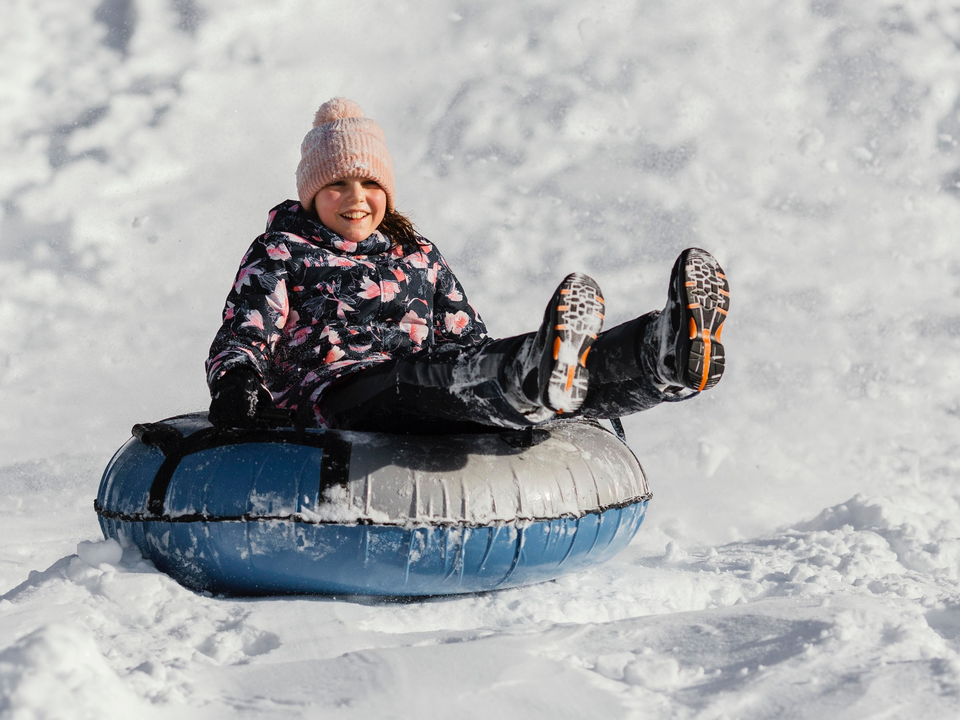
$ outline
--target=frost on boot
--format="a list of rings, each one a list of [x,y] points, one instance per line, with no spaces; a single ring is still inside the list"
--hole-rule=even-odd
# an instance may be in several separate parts
[[[642,352],[644,363],[647,369],[661,385],[662,390],[681,388],[697,392],[714,387],[719,381],[725,368],[725,353],[720,337],[729,306],[729,288],[726,277],[720,265],[710,253],[697,248],[689,248],[680,254],[671,273],[667,304],[656,320],[649,325]]]
[[[535,337],[525,343],[506,371],[514,405],[534,422],[542,422],[555,414],[571,414],[578,410],[586,397],[588,386],[588,375],[586,361],[590,348],[602,328],[604,313],[604,301],[599,287],[593,279],[581,273],[572,273],[566,277],[556,290],[547,307],[541,327]]]

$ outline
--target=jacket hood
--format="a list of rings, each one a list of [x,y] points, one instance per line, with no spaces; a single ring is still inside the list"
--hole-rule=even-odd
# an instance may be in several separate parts
[[[347,255],[377,255],[391,250],[395,244],[381,232],[376,231],[367,238],[359,243],[347,240],[324,225],[317,219],[305,211],[300,202],[296,200],[286,200],[275,207],[269,212],[266,233],[281,232],[291,233],[332,252]]]

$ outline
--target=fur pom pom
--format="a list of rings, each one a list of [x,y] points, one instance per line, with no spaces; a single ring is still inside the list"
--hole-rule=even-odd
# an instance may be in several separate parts
[[[338,97],[330,100],[321,105],[315,115],[313,127],[340,119],[355,117],[360,118],[365,116],[359,105],[355,102],[346,98]]]

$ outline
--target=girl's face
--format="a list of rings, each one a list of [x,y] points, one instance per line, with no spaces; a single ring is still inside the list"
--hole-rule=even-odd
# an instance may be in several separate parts
[[[375,182],[366,178],[354,177],[337,179],[320,189],[314,199],[315,210],[321,222],[328,228],[347,240],[354,242],[361,242],[370,236],[382,222],[387,208],[386,192]]]

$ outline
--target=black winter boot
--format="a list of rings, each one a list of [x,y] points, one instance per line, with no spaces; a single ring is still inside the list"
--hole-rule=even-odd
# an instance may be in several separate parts
[[[722,328],[729,308],[729,288],[723,269],[708,251],[691,247],[680,254],[671,273],[667,304],[656,320],[649,324],[642,352],[643,363],[650,374],[664,385],[699,391],[711,388],[718,383],[724,370],[725,360],[724,348],[720,341]]]
[[[572,273],[561,282],[547,306],[541,326],[536,335],[526,340],[506,370],[507,391],[513,405],[533,422],[542,422],[555,414],[571,414],[578,410],[586,397],[588,386],[587,357],[594,341],[601,330],[604,316],[604,301],[599,287],[593,279],[583,273]]]

